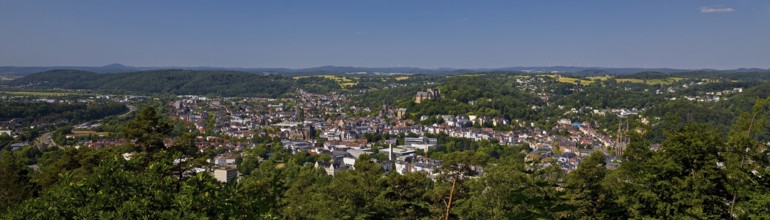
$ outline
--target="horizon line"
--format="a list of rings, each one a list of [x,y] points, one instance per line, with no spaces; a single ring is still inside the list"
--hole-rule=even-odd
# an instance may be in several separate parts
[[[378,68],[411,69],[438,70],[444,69],[461,70],[495,70],[513,68],[582,68],[627,69],[661,69],[684,70],[727,70],[750,69],[757,69],[770,70],[770,68],[754,67],[720,68],[688,68],[666,67],[619,67],[597,66],[558,65],[544,66],[516,66],[494,67],[427,67],[405,66],[392,67],[382,66],[360,66],[338,65],[327,65],[303,67],[254,67],[232,66],[187,66],[183,65],[171,66],[140,66],[126,65],[119,63],[113,63],[105,65],[21,65],[0,65],[0,67],[31,68],[56,68],[60,67],[64,68],[69,67],[77,67],[100,68],[117,65],[129,68],[154,68],[158,69],[187,68],[209,68],[232,69],[279,69],[298,70],[328,67],[349,68],[362,68],[371,69]]]

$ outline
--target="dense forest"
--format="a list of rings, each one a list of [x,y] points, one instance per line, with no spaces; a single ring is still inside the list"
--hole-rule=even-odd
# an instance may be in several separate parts
[[[336,81],[323,76],[336,77],[346,77],[347,74],[328,75],[310,74],[293,75],[261,74],[233,71],[211,70],[158,70],[122,73],[105,74],[76,70],[53,70],[30,75],[10,81],[0,83],[13,87],[28,89],[58,89],[87,90],[115,94],[152,95],[197,95],[235,97],[281,97],[291,93],[297,88],[313,93],[325,94],[347,92],[363,89],[381,88],[385,85],[395,83],[412,83],[425,81],[434,77],[422,75],[411,77],[405,80],[396,80],[397,76],[362,75],[350,76],[357,80],[344,88]]]
[[[473,114],[483,116],[503,117],[508,119],[515,118],[529,118],[531,111],[530,106],[544,103],[540,99],[530,94],[523,92],[514,86],[510,77],[457,76],[448,79],[435,88],[441,91],[441,99],[429,100],[418,105],[410,101],[402,104],[409,110],[416,115],[460,114]]]
[[[69,123],[83,122],[102,118],[111,115],[115,115],[129,111],[125,104],[109,101],[104,101],[89,103],[78,102],[66,103],[30,102],[21,102],[5,101],[0,103],[0,108],[4,110],[0,114],[0,121],[9,121],[13,119],[18,119],[23,124],[53,123],[57,120],[63,120]]]
[[[282,76],[257,74],[229,71],[201,71],[179,70],[163,70],[108,74],[99,74],[91,72],[68,70],[54,70],[31,75],[11,81],[10,84],[16,86],[30,86],[38,88],[85,89],[111,93],[148,94],[199,95],[226,96],[241,96],[278,97],[289,91],[294,86],[291,78]]]
[[[360,105],[378,109],[384,104],[408,109],[409,117],[415,119],[422,115],[463,114],[473,114],[483,116],[490,116],[508,118],[530,118],[532,111],[528,108],[534,104],[542,104],[541,100],[530,94],[521,91],[512,84],[514,78],[504,75],[480,76],[455,76],[444,78],[431,78],[421,79],[433,84],[416,84],[370,91],[360,96],[354,97],[353,104]],[[416,92],[424,90],[428,88],[437,89],[441,94],[441,98],[426,100],[419,104],[414,102],[414,96]]]

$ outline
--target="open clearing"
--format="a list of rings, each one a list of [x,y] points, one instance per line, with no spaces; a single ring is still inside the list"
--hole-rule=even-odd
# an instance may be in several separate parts
[[[573,84],[579,84],[577,83],[584,84],[589,84],[593,83],[593,81],[585,79],[574,78],[568,77],[562,77],[558,78],[558,81],[561,82]]]
[[[301,76],[293,77],[294,80],[299,79],[313,77],[322,77],[328,79],[333,80],[338,83],[341,87],[345,88],[354,86],[358,84],[358,79],[354,77],[349,78],[346,76],[326,75],[314,75],[312,76]]]
[[[111,134],[108,132],[87,131],[79,130],[74,130],[70,132],[74,135],[83,136],[93,135],[100,136],[107,136]]]
[[[4,92],[0,92],[0,93],[19,96],[39,96],[44,97],[59,96],[63,96],[81,94],[77,92],[61,91],[6,91]]]
[[[635,83],[644,83],[648,85],[669,85],[675,82],[679,81],[684,80],[684,78],[672,77],[668,77],[670,78],[662,79],[649,79],[645,80],[641,79],[615,79],[620,83],[624,82]]]
[[[595,80],[604,81],[611,79],[615,79],[619,83],[641,83],[649,85],[668,85],[687,78],[675,77],[671,77],[664,79],[647,79],[621,78],[617,78],[613,76],[602,76],[586,77],[586,79],[561,76],[557,75],[550,74],[548,75],[544,75],[556,79],[560,82],[568,83],[573,84],[578,84],[578,83],[586,85],[593,83]]]

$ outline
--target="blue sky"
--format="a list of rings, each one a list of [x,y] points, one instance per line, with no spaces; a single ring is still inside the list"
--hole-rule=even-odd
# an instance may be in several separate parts
[[[30,66],[79,65],[99,66],[114,63],[137,66],[289,67],[296,68],[329,65],[373,67],[403,66],[433,68],[442,67],[481,68],[566,65],[580,66],[628,67],[714,68],[723,69],[746,67],[770,68],[770,0],[577,0],[483,1],[394,0],[224,1],[54,1],[0,0],[0,65]]]

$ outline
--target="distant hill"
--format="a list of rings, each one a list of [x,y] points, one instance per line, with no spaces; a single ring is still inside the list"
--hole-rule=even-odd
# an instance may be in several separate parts
[[[84,89],[114,93],[145,94],[203,95],[237,96],[276,97],[281,96],[292,88],[293,82],[290,77],[275,75],[252,74],[243,72],[210,70],[211,71],[177,70],[157,70],[110,74],[100,74],[88,71],[74,70],[52,70],[26,76],[6,83],[13,86],[26,86],[36,88]]]
[[[563,73],[579,76],[612,75],[622,75],[643,72],[678,73],[685,72],[715,72],[722,73],[727,72],[734,73],[770,71],[769,69],[746,68],[727,70],[700,69],[696,70],[686,69],[658,68],[616,68],[594,67],[557,66],[543,67],[519,67],[466,69],[450,68],[440,68],[434,69],[407,67],[361,67],[339,66],[326,66],[294,69],[286,68],[251,68],[229,67],[136,67],[119,64],[112,64],[99,67],[74,66],[30,67],[0,66],[0,76],[16,78],[40,72],[63,69],[86,71],[97,73],[119,73],[154,70],[167,69],[234,71],[253,73],[260,73],[279,74],[295,76],[300,75],[331,74],[356,74],[360,73],[371,74],[413,74],[446,75],[483,72],[510,72],[533,73]]]
[[[6,66],[0,66],[0,76],[13,77],[19,77],[42,72],[54,70],[64,69],[86,71],[98,73],[116,73],[136,71],[158,69],[156,68],[140,67],[136,67],[126,66],[119,64],[112,64],[104,66],[99,67],[77,66],[60,66],[38,67],[28,67]]]

